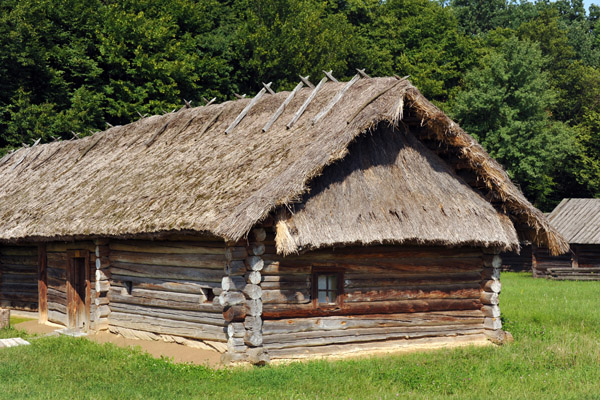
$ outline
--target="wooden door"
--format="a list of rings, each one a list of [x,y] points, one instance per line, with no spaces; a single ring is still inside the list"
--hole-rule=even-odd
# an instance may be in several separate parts
[[[90,306],[91,291],[90,282],[89,251],[80,250],[72,250],[68,252],[68,258],[69,262],[67,274],[67,309],[68,327],[72,329],[79,329],[87,332],[89,326]]]

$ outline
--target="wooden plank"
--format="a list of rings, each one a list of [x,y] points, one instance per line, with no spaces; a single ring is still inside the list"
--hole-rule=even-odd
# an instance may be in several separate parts
[[[300,290],[263,290],[261,298],[263,304],[303,304],[311,302],[311,296],[310,291],[308,288],[302,291]]]
[[[0,248],[0,256],[26,256],[33,257],[37,256],[37,248],[32,246],[8,246]]]
[[[37,270],[37,254],[30,256],[14,256],[4,255],[0,256],[0,264],[14,265],[31,266],[35,270]]]

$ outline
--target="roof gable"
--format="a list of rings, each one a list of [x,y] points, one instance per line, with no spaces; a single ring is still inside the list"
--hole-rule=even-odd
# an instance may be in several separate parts
[[[567,199],[563,199],[559,205],[549,214],[549,221],[568,242],[574,244],[600,244],[600,199],[582,198],[571,198]]]
[[[288,254],[303,250],[336,245],[395,243],[425,244],[429,245],[498,247],[504,250],[518,250],[519,240],[511,220],[500,213],[485,199],[457,176],[451,168],[433,152],[420,143],[408,129],[394,129],[385,123],[373,132],[360,137],[349,146],[349,156],[325,168],[322,175],[310,183],[310,192],[305,195],[301,202],[282,209],[291,211],[279,215],[277,226],[277,246],[279,251]]]

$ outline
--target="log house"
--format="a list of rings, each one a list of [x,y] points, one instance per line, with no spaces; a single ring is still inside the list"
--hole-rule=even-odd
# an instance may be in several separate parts
[[[600,199],[570,198],[564,200],[549,214],[548,219],[558,232],[569,242],[570,250],[567,254],[555,255],[545,246],[535,246],[532,254],[533,276],[561,280],[600,280]]]
[[[405,79],[364,77],[351,84],[323,80],[320,90],[296,87],[294,97],[285,92],[182,110],[111,128],[84,139],[35,146],[17,166],[9,156],[0,161],[0,298],[3,307],[39,309],[40,319],[80,330],[107,330],[124,336],[211,348],[223,353],[225,361],[261,364],[274,360],[400,349],[417,345],[469,344],[503,339],[498,296],[501,251],[519,251],[519,241],[528,240],[557,254],[567,251],[568,244],[512,183],[503,169],[475,141]]]

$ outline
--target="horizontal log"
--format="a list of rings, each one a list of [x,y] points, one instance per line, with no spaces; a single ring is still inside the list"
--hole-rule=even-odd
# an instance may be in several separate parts
[[[68,250],[87,250],[91,252],[95,252],[96,246],[93,241],[78,241],[76,242],[52,242],[46,243],[46,249],[48,253],[61,252],[65,252]]]
[[[260,299],[262,294],[262,290],[260,286],[253,284],[247,284],[242,291],[247,298],[252,299]]]
[[[221,288],[225,291],[235,290],[240,291],[246,286],[246,279],[242,276],[226,276],[222,278],[221,284]]]
[[[67,306],[64,304],[56,303],[52,301],[48,301],[48,311],[52,310],[55,311],[62,312],[60,313],[66,314],[67,312]]]
[[[484,321],[484,328],[492,330],[497,330],[502,328],[502,324],[500,318],[492,317],[486,317]]]
[[[496,305],[483,305],[482,308],[483,315],[487,317],[493,317],[497,318],[500,317],[501,313],[500,312],[500,308]]]
[[[395,286],[418,285],[446,284],[467,283],[473,283],[481,281],[481,270],[475,270],[470,272],[450,273],[437,273],[415,274],[397,273],[399,274],[386,274],[385,278],[378,276],[374,277],[373,274],[364,274],[344,273],[345,288],[393,287]]]
[[[144,253],[175,254],[201,254],[220,255],[224,257],[225,249],[224,243],[214,242],[180,241],[156,241],[122,240],[111,240],[109,246],[111,251],[139,252]]]
[[[499,298],[498,293],[486,292],[481,292],[481,303],[487,305],[498,305],[499,303]]]
[[[66,253],[49,253],[48,251],[47,256],[47,267],[49,268],[66,269],[67,267],[67,257]]]
[[[38,299],[37,293],[17,291],[2,290],[0,293],[0,299],[14,301],[29,303],[29,304],[33,303],[37,303]]]
[[[267,233],[265,229],[263,228],[256,228],[251,231],[249,236],[251,240],[255,241],[256,242],[263,242],[267,237]]]
[[[48,279],[58,279],[56,280],[66,281],[66,269],[59,269],[52,267],[47,267],[47,273]]]
[[[0,255],[0,264],[17,265],[36,267],[37,265],[37,254],[34,256],[26,256],[16,255],[12,256],[6,255]]]
[[[415,348],[426,346],[468,345],[474,343],[489,343],[486,335],[482,333],[473,333],[464,335],[416,338],[370,342],[353,343],[310,347],[297,347],[281,349],[272,349],[268,351],[270,359],[300,359],[327,356],[328,355],[345,355],[365,351],[369,352],[376,351],[384,351],[388,352],[403,349]]]
[[[3,256],[33,256],[37,257],[37,246],[18,246],[14,247],[8,246],[0,247],[0,258]]]
[[[376,314],[306,318],[271,320],[264,321],[262,328],[264,335],[281,334],[299,332],[373,328],[449,325],[453,324],[464,325],[474,325],[483,326],[483,313],[479,310],[465,310],[463,311],[453,311],[418,313],[388,314]]]
[[[358,291],[350,291],[344,294],[344,302],[355,302],[403,300],[416,299],[475,299],[479,298],[481,293],[480,284],[475,284],[439,285],[424,286],[415,288],[409,286],[395,289],[370,290],[366,292]]]
[[[471,310],[480,309],[483,303],[478,299],[427,299],[421,300],[383,301],[379,302],[345,303],[335,309],[328,309],[314,308],[311,303],[307,304],[265,304],[263,307],[262,320],[301,317],[340,315],[379,314],[438,311],[455,310]]]
[[[442,258],[446,259],[453,258],[483,258],[483,253],[480,249],[471,247],[453,248],[438,246],[416,246],[412,247],[406,246],[393,246],[383,245],[381,246],[352,246],[337,248],[333,251],[326,249],[317,250],[290,257],[298,260],[307,259],[320,259],[339,260],[356,258],[358,255],[362,258],[433,258],[437,259]]]
[[[245,334],[246,330],[244,327],[243,323],[239,322],[232,322],[234,323],[229,323],[227,326],[227,337],[230,338],[243,338]]]
[[[259,283],[262,289],[263,287],[263,291],[291,291],[295,292],[297,291],[305,293],[310,293],[311,285],[311,281],[281,282],[263,282],[265,281]]]
[[[223,307],[228,306],[232,306],[244,303],[246,299],[243,293],[239,292],[222,292],[219,296],[219,302]]]
[[[264,304],[302,304],[311,302],[311,297],[310,292],[307,288],[303,290],[263,290],[261,299]]]
[[[66,314],[55,310],[50,310],[49,308],[47,316],[48,317],[48,321],[55,323],[61,324],[62,325],[66,325],[67,323],[67,318]]]
[[[30,275],[35,275],[38,267],[26,265],[8,264],[0,264],[2,273],[10,273]]]
[[[112,311],[109,320],[111,325],[124,328],[140,330],[160,334],[176,335],[187,338],[213,340],[223,342],[227,342],[226,333],[226,329],[223,327],[205,324],[192,323],[183,321],[177,321],[166,319],[128,314]]]
[[[181,310],[201,311],[221,313],[223,308],[212,303],[208,302],[200,302],[200,296],[196,296],[197,301],[179,301],[169,297],[165,298],[151,293],[140,293],[141,290],[133,291],[131,295],[123,295],[120,290],[111,288],[108,295],[110,303],[119,303],[141,305]]]
[[[260,256],[264,254],[266,249],[264,244],[262,243],[255,243],[251,245],[250,250],[251,254],[256,256]]]
[[[482,288],[484,291],[496,293],[500,293],[501,291],[501,284],[499,280],[495,279],[491,279],[491,280],[484,281]]]
[[[37,276],[33,274],[11,273],[3,271],[0,265],[0,273],[2,274],[1,279],[2,284],[28,284],[35,283],[37,286]]]
[[[304,347],[328,345],[332,344],[366,342],[419,338],[484,333],[483,327],[453,325],[448,326],[435,326],[363,329],[353,330],[329,331],[325,334],[322,332],[307,332],[301,333],[265,336],[263,339],[263,345],[267,350],[302,346]]]
[[[224,269],[225,275],[234,276],[241,276],[246,274],[247,270],[244,261],[238,260],[234,260],[227,263],[226,264]]]
[[[131,281],[135,288],[156,290],[194,294],[200,294],[204,295],[206,290],[219,287],[219,283],[215,282],[207,282],[187,280],[170,280],[133,276],[112,274],[111,284],[115,286],[121,287],[125,286],[124,282]]]
[[[244,338],[244,342],[247,346],[256,347],[257,347],[263,344],[263,336],[261,332],[259,331],[251,331],[247,330],[245,335]]]
[[[248,253],[245,247],[227,247],[225,250],[225,258],[227,261],[240,260],[244,260],[248,255]]]
[[[245,263],[247,268],[250,270],[255,271],[259,271],[263,270],[264,266],[264,262],[262,258],[258,256],[250,256],[245,259]]]
[[[244,328],[248,330],[255,331],[261,331],[262,329],[263,322],[260,316],[247,316],[244,321],[243,324]]]
[[[104,318],[108,317],[111,312],[111,308],[107,305],[103,305],[98,307],[97,306],[95,313],[93,314],[97,315],[97,318]]]
[[[260,272],[258,271],[251,271],[245,275],[245,279],[248,283],[252,284],[257,285],[261,284],[262,276]]]
[[[17,283],[3,282],[0,286],[0,292],[9,292],[28,293],[37,297],[38,287],[37,282],[33,283]]]
[[[151,253],[141,253],[113,250],[110,257],[112,261],[123,263],[159,266],[188,267],[193,268],[216,269],[222,270],[225,265],[225,259],[224,255],[186,254],[173,254]]]
[[[222,315],[224,320],[228,322],[242,322],[246,319],[248,308],[245,304],[240,304],[238,305],[230,306],[226,306],[223,311]]]
[[[48,301],[50,301],[60,303],[66,305],[67,303],[67,297],[66,292],[61,291],[51,287],[47,287],[47,297]]]
[[[269,282],[302,282],[309,283],[311,280],[311,274],[309,273],[307,274],[291,274],[283,275],[285,274],[274,275],[270,275],[262,276],[262,283]]]
[[[223,269],[206,269],[183,267],[152,265],[135,264],[119,262],[113,262],[111,270],[112,274],[130,276],[146,277],[150,278],[165,279],[188,280],[208,282],[216,282],[220,283],[223,276]]]
[[[225,322],[222,317],[221,313],[170,309],[141,306],[114,302],[110,304],[110,310],[113,312],[119,312],[125,314],[138,315],[172,320],[175,321],[182,321],[219,326],[225,326]]]

